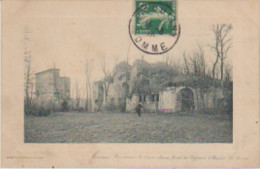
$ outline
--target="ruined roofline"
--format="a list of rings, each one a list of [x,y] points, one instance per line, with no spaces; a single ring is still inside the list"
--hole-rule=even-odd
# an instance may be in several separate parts
[[[183,85],[188,86],[194,86],[195,83],[199,82],[203,82],[210,86],[217,87],[221,86],[221,80],[219,79],[214,79],[210,77],[200,77],[195,75],[191,76],[190,76],[184,75],[186,76],[177,76],[171,80],[170,80],[166,82],[161,85],[162,88],[175,86],[179,86]],[[233,83],[232,81],[230,82],[228,82],[224,81],[224,84],[229,85]]]
[[[51,68],[52,69],[48,69],[34,74],[37,75],[48,72],[54,70],[58,70],[59,71],[61,69]]]

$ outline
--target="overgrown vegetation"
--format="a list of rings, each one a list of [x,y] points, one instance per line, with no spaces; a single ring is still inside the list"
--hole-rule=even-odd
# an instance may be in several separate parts
[[[25,115],[41,116],[47,116],[51,114],[51,113],[55,111],[54,106],[50,104],[49,105],[45,105],[39,104],[35,101],[32,101],[30,105],[28,106],[25,102],[24,109]]]

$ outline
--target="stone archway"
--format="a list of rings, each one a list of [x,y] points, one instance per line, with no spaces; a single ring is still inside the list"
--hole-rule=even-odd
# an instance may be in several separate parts
[[[177,111],[182,111],[193,110],[195,108],[194,101],[194,93],[191,88],[183,87],[185,88],[181,88],[177,93]]]

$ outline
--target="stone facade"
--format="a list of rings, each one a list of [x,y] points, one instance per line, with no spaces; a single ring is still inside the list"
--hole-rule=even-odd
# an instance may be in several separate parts
[[[197,94],[200,92],[199,89],[194,89],[189,87],[183,86],[178,86],[174,87],[167,87],[163,90],[158,93],[160,94],[152,94],[142,95],[134,94],[131,99],[127,99],[127,108],[126,110],[130,112],[135,112],[135,106],[139,103],[140,103],[144,106],[144,110],[148,112],[153,112],[174,113],[189,110],[195,109],[199,109],[203,106],[202,103],[202,99],[200,95]],[[224,99],[224,95],[222,90],[219,88],[212,88],[205,92],[204,95],[204,101],[205,107],[203,108],[210,109],[214,109],[216,105],[221,103],[220,100]]]
[[[59,69],[56,69],[52,68],[54,69],[50,69],[37,73],[36,74],[36,93],[38,102],[42,103],[43,104],[51,102],[58,104],[65,100],[70,100],[70,78],[66,77],[60,77]]]
[[[121,62],[121,63],[117,65],[114,69],[112,74],[108,78],[113,80],[108,84],[106,80],[106,82],[109,87],[108,93],[107,100],[105,100],[105,94],[104,79],[99,81],[94,82],[93,87],[92,102],[93,102],[92,106],[94,111],[99,110],[100,110],[102,105],[106,105],[111,109],[115,109],[123,106],[124,102],[124,100],[128,92],[129,88],[129,84],[131,80],[131,66],[126,64],[125,62]],[[127,69],[123,69],[126,67],[127,65]]]
[[[154,66],[141,60],[135,61],[132,67],[125,69],[126,65],[122,66],[124,69],[118,69],[112,76],[113,80],[108,91],[107,103],[104,102],[105,95],[104,94],[104,80],[98,81],[94,83],[93,91],[93,95],[95,102],[96,109],[102,109],[104,105],[112,105],[111,108],[121,106],[126,97],[125,111],[135,112],[135,108],[138,103],[142,104],[146,112],[159,112],[172,113],[189,110],[198,109],[211,109],[224,107],[227,102],[222,82],[206,77],[178,75],[170,75],[166,77],[169,79],[162,79],[166,83],[161,83],[161,78],[164,72],[163,65],[159,72],[162,70],[163,73],[153,72]],[[228,92],[232,92],[232,89],[228,89]],[[128,73],[126,77],[126,69]],[[226,84],[233,84],[229,82]]]

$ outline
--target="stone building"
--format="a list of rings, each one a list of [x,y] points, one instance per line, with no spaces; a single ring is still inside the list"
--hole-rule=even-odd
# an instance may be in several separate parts
[[[63,101],[67,101],[70,100],[70,78],[66,77],[60,77],[60,69],[57,69],[53,68],[40,72],[36,73],[36,93],[38,102],[44,104],[52,102],[57,104],[58,107]]]
[[[125,99],[128,94],[129,90],[129,86],[128,84],[131,80],[131,73],[132,67],[128,64],[125,62],[121,62],[115,66],[111,75],[108,76],[107,79],[103,79],[99,81],[94,82],[93,87],[93,100],[93,107],[94,111],[96,110],[100,110],[103,104],[109,106],[106,108],[111,109],[124,109],[126,103]],[[109,89],[108,88],[107,101],[105,98],[105,90],[104,83],[106,83],[106,84]]]
[[[223,87],[223,83],[221,81],[204,76],[203,77],[197,76],[188,76],[183,74],[177,73],[173,70],[163,63],[150,64],[143,60],[136,60],[133,64],[133,66],[127,65],[124,61],[115,66],[114,72],[110,78],[112,78],[108,92],[107,102],[105,103],[104,79],[94,83],[93,88],[93,99],[95,102],[93,108],[95,110],[104,108],[104,104],[111,106],[109,110],[114,110],[120,106],[125,106],[125,111],[135,111],[136,104],[141,103],[147,112],[160,112],[171,113],[195,109],[211,109],[225,107],[225,105],[230,104],[228,102],[232,102],[232,98],[228,101],[228,97],[232,95],[232,82],[226,82],[225,84],[230,87]]]
[[[232,88],[232,82],[225,82],[224,88],[221,86],[221,82],[216,80],[209,79],[203,80],[199,78],[195,77],[177,76],[170,81],[161,86],[159,91],[153,91],[149,93],[139,94],[135,94],[127,100],[127,111],[134,111],[134,107],[140,102],[144,107],[147,112],[154,112],[173,113],[190,110],[197,109],[199,110],[202,109],[212,110],[216,108],[223,109],[229,105],[226,104],[232,104]],[[203,83],[203,85],[195,85],[199,82]],[[227,98],[231,97],[230,99]]]

